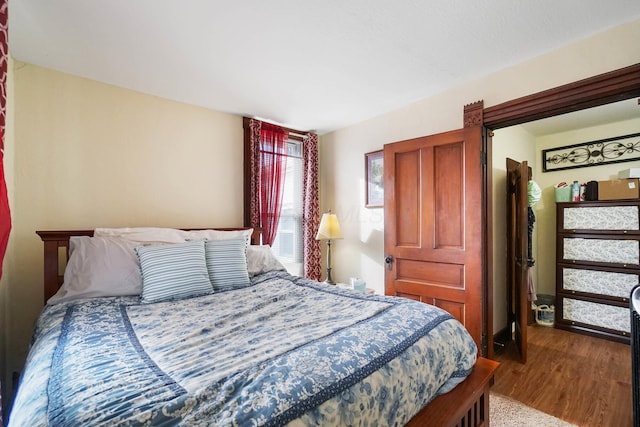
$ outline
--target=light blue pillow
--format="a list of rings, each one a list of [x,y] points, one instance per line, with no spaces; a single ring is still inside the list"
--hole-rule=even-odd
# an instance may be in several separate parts
[[[140,246],[135,248],[140,264],[142,279],[142,286],[141,303],[149,303],[186,298],[212,293],[213,289],[208,274],[204,247],[205,241],[193,241],[184,243],[166,245]]]
[[[215,291],[235,289],[249,286],[250,283],[247,266],[246,249],[246,237],[222,240],[207,240],[205,245],[206,261],[209,277]]]

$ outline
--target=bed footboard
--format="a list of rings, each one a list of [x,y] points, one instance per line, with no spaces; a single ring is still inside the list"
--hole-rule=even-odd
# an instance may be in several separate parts
[[[429,426],[448,427],[476,427],[489,426],[489,390],[495,371],[500,366],[498,362],[480,357],[475,364],[471,374],[461,383],[450,392],[437,397],[412,419],[408,422],[407,427],[425,427]]]

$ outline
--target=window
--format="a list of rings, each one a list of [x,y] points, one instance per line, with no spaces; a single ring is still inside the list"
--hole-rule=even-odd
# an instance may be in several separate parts
[[[292,273],[315,280],[321,280],[321,262],[320,243],[314,239],[319,224],[320,214],[318,204],[318,176],[317,172],[318,158],[318,135],[312,132],[306,132],[280,127],[286,134],[279,138],[280,156],[286,155],[288,166],[275,184],[282,186],[279,191],[283,197],[278,202],[279,208],[266,207],[263,211],[262,192],[266,190],[261,178],[263,173],[268,173],[263,168],[263,160],[261,151],[263,135],[277,130],[271,125],[265,128],[266,123],[256,119],[243,117],[244,139],[244,225],[254,227],[263,227],[263,243],[265,234],[272,245],[273,251]],[[263,217],[269,209],[279,209],[281,216],[277,226]],[[305,189],[304,182],[308,180],[309,185]],[[271,224],[277,228],[272,229]],[[302,205],[308,202],[308,206]]]
[[[275,255],[283,264],[291,274],[303,276],[303,233],[302,220],[303,198],[303,171],[302,142],[290,138],[288,142],[286,172],[281,213],[275,240],[272,246],[272,250]]]

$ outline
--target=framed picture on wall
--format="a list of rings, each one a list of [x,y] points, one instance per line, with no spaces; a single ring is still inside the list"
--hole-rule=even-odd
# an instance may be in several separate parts
[[[383,207],[384,202],[383,173],[383,150],[377,150],[379,151],[370,152],[365,154],[365,177],[366,181],[365,196],[365,206],[368,208],[376,208]]]

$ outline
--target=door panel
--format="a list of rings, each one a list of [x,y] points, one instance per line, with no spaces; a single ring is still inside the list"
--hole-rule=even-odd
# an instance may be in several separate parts
[[[421,166],[421,153],[418,149],[405,152],[399,152],[396,158],[397,169],[402,172],[395,177],[397,187],[403,189],[400,193],[399,191],[395,200],[396,207],[400,214],[399,218],[402,222],[402,227],[395,227],[398,244],[402,247],[419,247],[420,243],[419,232],[420,234],[420,207],[417,202],[419,198]]]
[[[435,220],[435,248],[448,248],[460,250],[464,248],[464,237],[463,208],[464,184],[463,180],[464,174],[464,147],[462,142],[434,147],[434,167],[435,171],[434,182],[436,186],[434,211],[436,215]]]
[[[460,289],[464,289],[464,271],[461,265],[437,263],[426,261],[420,261],[405,259],[399,259],[396,266],[397,270],[397,280],[412,282],[422,284],[428,284]]]
[[[472,127],[385,145],[384,151],[385,177],[385,253],[393,258],[387,265],[385,280],[385,294],[402,296],[438,306],[449,312],[466,326],[480,349],[483,329],[482,196],[481,127]]]
[[[520,163],[507,157],[506,161],[507,175],[507,210],[506,214],[507,224],[507,301],[509,309],[507,317],[509,329],[514,324],[514,331],[513,338],[519,353],[521,362],[526,364],[527,356],[527,330],[529,306],[528,295],[528,202],[527,186],[530,169],[526,161]]]

